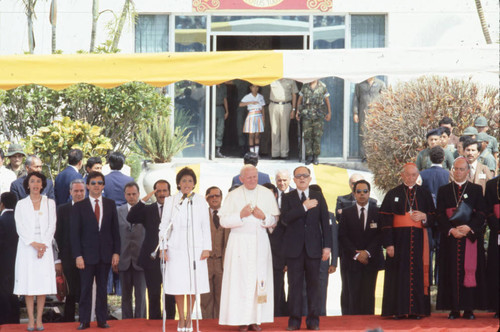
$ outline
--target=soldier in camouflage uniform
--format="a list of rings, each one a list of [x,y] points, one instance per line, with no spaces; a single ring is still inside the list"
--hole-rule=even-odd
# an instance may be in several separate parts
[[[301,120],[305,146],[306,160],[305,164],[308,165],[312,162],[315,165],[319,164],[318,157],[321,150],[320,146],[323,133],[323,120],[330,121],[331,115],[331,109],[329,99],[329,94],[325,85],[325,84],[317,80],[310,83],[304,84],[299,94],[298,105],[298,110],[295,116],[298,121]]]
[[[228,115],[227,87],[225,84],[224,84],[220,84],[216,86],[216,138],[216,158],[224,158],[224,156],[220,150],[222,146],[223,142],[224,131],[225,121],[227,119]]]

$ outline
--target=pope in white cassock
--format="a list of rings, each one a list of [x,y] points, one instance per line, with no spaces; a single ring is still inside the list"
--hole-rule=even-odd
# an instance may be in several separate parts
[[[260,324],[266,322],[273,322],[273,277],[272,258],[269,240],[266,229],[275,225],[280,214],[275,197],[270,190],[258,184],[258,171],[253,165],[246,165],[241,169],[240,178],[243,185],[229,193],[219,213],[221,226],[231,229],[225,255],[220,308],[219,324],[226,325],[240,326],[239,331],[261,331]]]

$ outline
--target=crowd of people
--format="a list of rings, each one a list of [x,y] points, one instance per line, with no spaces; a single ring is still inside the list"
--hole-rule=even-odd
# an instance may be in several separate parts
[[[56,178],[54,183],[42,173],[42,161],[35,155],[26,155],[18,144],[11,144],[6,155],[0,148],[0,263],[4,271],[0,277],[0,323],[19,323],[19,295],[24,297],[28,314],[28,331],[43,331],[42,317],[46,296],[57,293],[56,276],[64,275],[68,285],[64,306],[63,321],[74,321],[78,302],[79,321],[78,330],[88,329],[94,313],[99,328],[108,328],[107,288],[110,271],[118,273],[122,291],[122,319],[146,318],[146,289],[149,319],[179,318],[177,331],[192,331],[195,303],[199,294],[202,319],[219,319],[219,325],[237,326],[238,331],[260,331],[262,323],[272,322],[276,316],[289,316],[287,330],[300,330],[303,316],[308,330],[319,330],[321,316],[326,315],[326,298],[329,274],[336,271],[339,257],[342,284],[340,302],[343,315],[373,315],[375,311],[375,289],[379,270],[385,270],[381,316],[397,319],[420,319],[431,314],[430,285],[437,285],[437,309],[449,311],[448,319],[475,319],[474,310],[490,310],[498,318],[498,259],[500,200],[497,141],[487,133],[485,118],[479,116],[460,138],[454,136],[452,119],[444,118],[427,135],[428,147],[420,152],[415,163],[409,162],[402,167],[400,185],[387,192],[380,206],[370,195],[372,185],[357,173],[349,179],[351,193],[338,197],[335,209],[329,209],[320,186],[312,184],[311,170],[306,166],[280,170],[275,174],[276,185],[272,184],[268,175],[257,170],[258,150],[245,155],[243,166],[225,199],[220,188],[211,185],[204,195],[194,192],[198,177],[191,168],[185,167],[176,175],[177,194],[172,192],[169,181],[162,179],[154,183],[154,190],[141,198],[138,184],[123,172],[125,157],[114,151],[108,156],[109,174],[103,175],[101,158],[89,158],[82,177],[83,153],[75,148],[67,156],[68,165]],[[322,93],[305,98],[320,99],[326,96]],[[486,251],[484,241],[487,227],[489,231]],[[10,158],[9,166],[3,166],[5,157]],[[285,292],[285,272],[289,289]],[[312,160],[317,156],[312,146]],[[161,313],[161,301],[166,312]]]

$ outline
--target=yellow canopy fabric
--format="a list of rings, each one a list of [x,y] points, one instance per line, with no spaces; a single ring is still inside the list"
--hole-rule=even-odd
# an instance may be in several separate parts
[[[248,81],[257,85],[266,85],[283,76],[283,53],[274,51],[246,51],[240,52],[169,53],[139,54],[86,54],[64,55],[26,55],[0,56],[0,89],[6,90],[29,84],[39,84],[53,89],[60,90],[74,84],[83,82],[106,88],[112,88],[131,81],[137,81],[144,82],[157,87],[162,87],[183,80],[194,81],[204,85],[214,85],[237,78]]]

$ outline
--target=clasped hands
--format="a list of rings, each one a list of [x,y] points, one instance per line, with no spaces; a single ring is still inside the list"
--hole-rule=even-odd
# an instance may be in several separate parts
[[[369,256],[367,251],[365,250],[356,250],[356,254],[358,254],[357,258],[355,259],[358,261],[362,264],[364,265],[368,264],[369,260]]]
[[[258,219],[263,220],[266,218],[264,213],[263,212],[259,207],[255,206],[255,207],[250,204],[248,204],[244,206],[244,207],[240,212],[240,218],[242,219],[251,215]]]
[[[450,231],[451,235],[453,235],[455,238],[460,239],[466,236],[471,230],[471,228],[467,225],[461,225],[454,228],[453,227]]]
[[[37,251],[37,258],[42,258],[47,248],[47,247],[45,244],[36,242],[32,242],[30,245]]]
[[[426,214],[420,211],[416,210],[414,210],[410,215],[411,219],[415,222],[421,222],[422,220],[426,220],[427,218]]]

